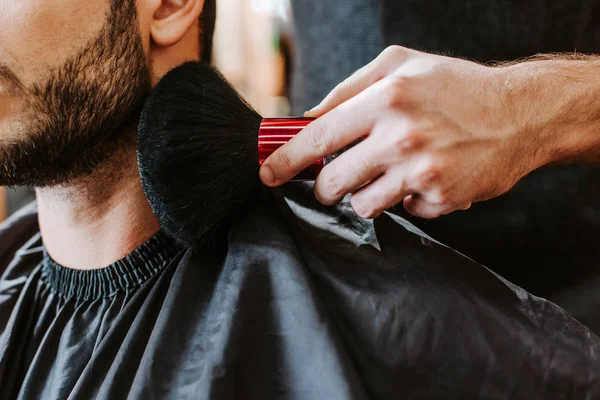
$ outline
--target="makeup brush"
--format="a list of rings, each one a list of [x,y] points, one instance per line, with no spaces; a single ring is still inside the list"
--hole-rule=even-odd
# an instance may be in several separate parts
[[[204,63],[188,62],[168,72],[153,89],[142,111],[138,134],[138,164],[144,190],[154,212],[157,216],[163,229],[187,245],[204,241],[237,212],[260,186],[259,167],[268,156],[313,120],[306,118],[264,118],[248,104],[216,69]],[[314,180],[329,158],[318,161],[298,175],[294,180]]]

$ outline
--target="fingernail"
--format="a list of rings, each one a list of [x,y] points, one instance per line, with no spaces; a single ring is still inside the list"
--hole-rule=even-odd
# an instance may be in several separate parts
[[[259,174],[261,180],[265,185],[270,186],[275,184],[275,178],[274,174],[272,170],[269,166],[263,165],[260,170]]]

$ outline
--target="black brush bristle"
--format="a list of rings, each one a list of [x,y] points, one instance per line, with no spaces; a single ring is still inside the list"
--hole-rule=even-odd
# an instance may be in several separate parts
[[[164,229],[185,244],[190,244],[207,241],[244,203],[259,186],[258,169],[258,133],[262,117],[247,104],[217,70],[206,64],[195,62],[188,62],[174,69],[164,76],[152,91],[142,112],[138,135],[138,163],[144,190],[152,208]]]

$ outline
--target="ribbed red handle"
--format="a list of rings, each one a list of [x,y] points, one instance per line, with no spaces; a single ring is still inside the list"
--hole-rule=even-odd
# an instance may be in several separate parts
[[[258,136],[258,152],[259,164],[262,165],[267,158],[276,150],[292,138],[311,122],[315,119],[311,118],[264,118],[261,123]],[[296,180],[315,180],[318,174],[322,169],[324,165],[324,160],[320,159],[304,170],[293,179]]]

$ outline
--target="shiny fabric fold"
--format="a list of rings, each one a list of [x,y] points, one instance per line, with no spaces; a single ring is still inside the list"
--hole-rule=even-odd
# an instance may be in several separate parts
[[[426,235],[405,220],[389,212],[371,222],[355,217],[347,201],[330,209],[315,202],[310,184],[291,184],[256,198],[230,228],[226,248],[186,249],[170,254],[153,275],[133,285],[124,285],[106,296],[59,296],[42,277],[44,250],[36,228],[35,207],[25,210],[0,230],[0,399],[366,399],[600,399],[600,339],[556,305],[532,295]]]

